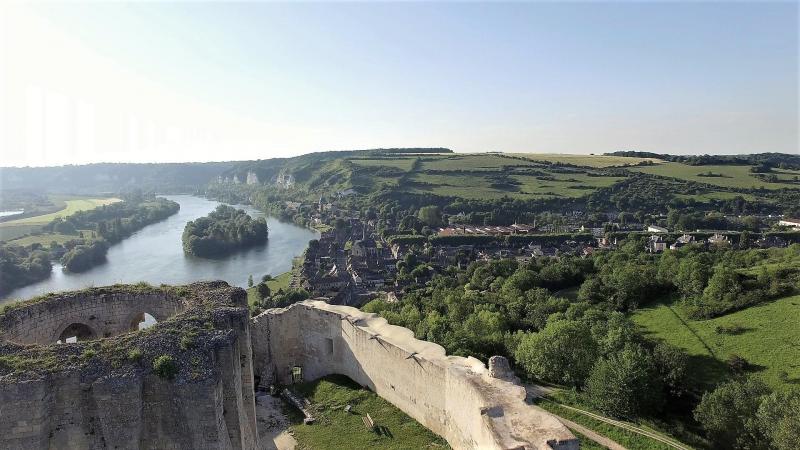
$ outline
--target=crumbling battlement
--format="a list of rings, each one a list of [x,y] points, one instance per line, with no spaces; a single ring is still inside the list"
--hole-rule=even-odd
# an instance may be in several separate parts
[[[245,291],[222,282],[209,282],[180,287],[118,286],[55,294],[11,306],[0,313],[0,448],[29,449],[52,448],[95,449],[99,448],[218,449],[253,449],[257,443],[249,321]],[[68,327],[83,333],[82,337],[100,339],[64,344],[55,343]],[[130,332],[144,312],[154,316],[159,323],[145,330]],[[157,359],[168,363],[154,365]]]
[[[578,449],[578,442],[568,429],[554,417],[531,407],[525,403],[525,389],[507,376],[495,379],[480,360],[446,355],[444,349],[436,344],[415,339],[411,330],[388,324],[385,319],[350,307],[330,305],[320,301],[305,301],[286,308],[268,310],[253,319],[251,326],[254,366],[261,385],[291,382],[291,369],[296,366],[301,367],[304,380],[311,380],[330,374],[343,374],[372,390],[448,441],[455,449]]]

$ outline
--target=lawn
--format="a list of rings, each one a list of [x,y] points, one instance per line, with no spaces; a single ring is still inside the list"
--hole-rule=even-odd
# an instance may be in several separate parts
[[[537,153],[522,153],[513,155],[527,158],[534,161],[558,162],[582,166],[600,168],[629,165],[635,165],[645,161],[648,161],[659,164],[664,162],[658,159],[648,158],[629,157],[617,156],[593,155],[561,154]]]
[[[309,400],[316,422],[310,425],[303,425],[301,415],[293,408],[287,407],[292,424],[290,429],[301,449],[325,450],[330,449],[410,449],[449,448],[445,440],[430,431],[388,402],[370,391],[363,388],[348,378],[340,375],[333,375],[312,382],[295,385],[296,389]],[[362,421],[362,416],[369,414],[380,431],[372,431],[367,429]],[[346,405],[351,405],[350,413],[343,410]]]
[[[773,190],[785,188],[795,188],[799,186],[785,183],[770,183],[759,180],[750,172],[751,166],[721,165],[713,165],[693,166],[680,163],[669,162],[652,166],[646,166],[631,168],[630,170],[656,175],[698,182],[722,187],[750,189],[762,187]],[[723,176],[699,176],[709,172]]]
[[[121,199],[115,198],[84,198],[80,199],[75,199],[65,200],[65,207],[58,211],[52,213],[3,222],[0,227],[8,227],[20,225],[44,225],[57,218],[63,218],[80,211],[88,210],[121,201]]]
[[[665,302],[641,309],[633,314],[633,319],[649,335],[684,349],[691,357],[691,375],[697,383],[709,387],[727,376],[728,372],[724,361],[732,354],[737,354],[746,359],[753,367],[753,371],[761,376],[770,385],[776,388],[800,383],[800,330],[800,296],[788,297],[709,320],[688,320],[676,305]],[[719,326],[729,327],[734,325],[744,328],[739,334],[721,334],[716,331]]]

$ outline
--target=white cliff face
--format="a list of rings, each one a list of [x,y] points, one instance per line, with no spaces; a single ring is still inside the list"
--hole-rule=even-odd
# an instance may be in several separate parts
[[[249,185],[254,185],[259,184],[259,179],[256,173],[252,171],[248,171],[246,179],[246,184]]]
[[[568,429],[554,417],[527,404],[525,389],[509,374],[501,359],[494,359],[493,371],[497,378],[478,359],[447,356],[444,349],[436,344],[415,339],[411,330],[388,324],[385,319],[350,307],[332,305],[319,301],[304,301],[285,308],[269,310],[252,319],[250,326],[255,374],[261,377],[261,384],[291,382],[291,367],[301,366],[305,381],[331,374],[342,374],[367,387],[446,439],[454,449],[578,449],[578,442]]]

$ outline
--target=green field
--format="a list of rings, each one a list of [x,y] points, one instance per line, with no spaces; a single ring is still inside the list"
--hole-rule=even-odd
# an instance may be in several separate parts
[[[34,224],[21,224],[6,226],[0,225],[0,242],[8,241],[19,238],[38,231],[42,228],[42,225]]]
[[[495,181],[488,177],[480,174],[448,173],[422,173],[413,173],[409,180],[418,183],[411,188],[410,192],[421,193],[425,192],[443,196],[452,196],[473,199],[498,199],[506,196],[519,199],[534,198],[551,198],[555,197],[576,198],[585,196],[599,188],[609,186],[624,179],[620,177],[591,177],[584,173],[568,174],[556,173],[548,174],[548,179],[543,180],[531,175],[509,175],[509,179],[516,181],[517,185],[500,188],[492,185]]]
[[[404,171],[408,171],[412,169],[414,162],[416,158],[382,158],[378,159],[350,159],[351,162],[357,165],[367,167],[391,167],[400,169]]]
[[[333,375],[308,383],[295,385],[296,389],[309,400],[316,422],[310,425],[303,425],[301,416],[295,409],[286,407],[292,424],[290,429],[301,449],[327,450],[332,449],[408,449],[449,448],[445,440],[430,431],[388,402],[370,391],[366,390],[348,378],[340,375]],[[369,431],[362,421],[362,416],[370,415],[375,423],[377,431]],[[351,405],[350,413],[343,410],[346,405]]]
[[[8,243],[13,245],[26,246],[38,243],[44,246],[49,246],[51,242],[55,242],[59,244],[63,244],[68,241],[81,238],[80,234],[72,235],[53,233],[46,233],[44,234],[27,236],[9,241]],[[96,232],[89,230],[81,230],[86,238],[92,238],[96,236]]]
[[[691,357],[692,369],[690,373],[698,384],[709,386],[725,378],[728,372],[724,361],[732,354],[737,354],[746,359],[769,385],[776,387],[800,383],[800,296],[791,296],[709,320],[689,320],[675,304],[665,302],[639,310],[633,314],[634,321],[643,328],[646,334],[684,349]],[[718,326],[730,327],[734,325],[744,328],[740,335],[721,334],[716,331]],[[785,378],[781,376],[782,371],[786,374]]]
[[[659,164],[664,162],[657,159],[619,156],[589,155],[555,154],[545,153],[521,153],[512,155],[525,157],[534,161],[557,162],[589,167],[601,168],[618,166],[635,165],[646,161]]]
[[[48,214],[24,218],[1,223],[0,227],[11,227],[19,225],[44,225],[57,218],[63,218],[80,211],[88,210],[121,201],[121,199],[115,198],[84,198],[82,199],[75,199],[65,200],[65,207],[59,211]]]
[[[476,153],[474,154],[461,154],[443,157],[436,157],[435,159],[425,158],[421,166],[421,170],[439,170],[443,171],[464,170],[498,170],[505,166],[534,166],[535,163],[494,154],[488,154]]]
[[[720,165],[713,165],[693,166],[680,163],[669,162],[653,166],[646,166],[631,168],[630,170],[656,175],[675,178],[729,188],[737,188],[750,189],[762,187],[773,190],[787,188],[797,188],[798,185],[783,183],[770,183],[759,180],[750,172],[750,166]],[[699,176],[709,172],[723,176],[715,177]]]

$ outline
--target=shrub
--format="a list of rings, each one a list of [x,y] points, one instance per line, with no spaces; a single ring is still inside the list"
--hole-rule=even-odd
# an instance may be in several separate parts
[[[168,355],[163,355],[156,358],[153,363],[153,369],[156,374],[161,378],[170,379],[174,378],[178,371],[178,368],[174,361],[172,357]]]
[[[129,351],[127,355],[128,359],[132,361],[137,361],[141,359],[142,355],[141,349],[135,348]]]

